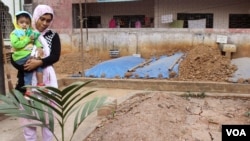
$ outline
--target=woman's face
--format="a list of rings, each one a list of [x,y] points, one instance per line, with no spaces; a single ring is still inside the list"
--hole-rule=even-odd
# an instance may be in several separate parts
[[[52,20],[52,15],[50,14],[45,14],[43,15],[39,18],[35,24],[36,28],[39,32],[43,32],[46,28],[47,29],[50,24]]]

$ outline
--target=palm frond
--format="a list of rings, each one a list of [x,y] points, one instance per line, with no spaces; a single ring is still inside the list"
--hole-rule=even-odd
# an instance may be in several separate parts
[[[64,100],[66,94],[69,95],[75,94],[77,91],[91,82],[93,81],[88,81],[86,82],[76,82],[70,85],[63,90],[62,89],[62,94]]]
[[[107,98],[106,96],[101,96],[103,97],[96,97],[90,101],[86,103],[82,109],[82,111],[80,108],[78,112],[80,116],[77,115],[75,119],[73,134],[74,134],[77,129],[86,118],[89,115],[93,112],[95,111],[102,106],[103,106],[103,105]],[[78,121],[78,117],[79,119],[79,121]],[[76,123],[77,120],[78,122]],[[82,112],[79,112],[80,111]]]
[[[68,104],[71,106],[67,107],[67,109],[65,109],[64,115],[65,115],[69,114],[67,113],[70,112],[71,109],[83,99],[87,97],[89,95],[95,92],[96,91],[92,91],[88,92],[88,93],[83,95],[83,96],[78,99],[74,101],[70,101],[72,102]]]
[[[0,99],[3,103],[0,103],[0,113],[4,113],[6,115],[38,121],[38,123],[34,123],[25,125],[23,126],[35,126],[46,127],[52,132],[55,137],[57,141],[59,141],[57,136],[54,131],[55,120],[61,128],[62,135],[61,140],[64,141],[64,134],[65,123],[69,120],[70,115],[75,114],[75,118],[73,122],[73,130],[72,135],[70,141],[78,128],[83,122],[86,118],[86,117],[99,108],[105,103],[106,97],[104,96],[99,98],[97,97],[92,100],[87,102],[83,104],[79,104],[82,100],[95,92],[96,91],[88,91],[86,92],[82,90],[83,87],[92,82],[91,80],[86,82],[75,82],[61,90],[53,87],[47,87],[42,88],[36,87],[32,87],[35,91],[36,94],[30,96],[30,101],[24,98],[23,94],[16,90],[11,91],[11,93],[6,96],[0,94]]]

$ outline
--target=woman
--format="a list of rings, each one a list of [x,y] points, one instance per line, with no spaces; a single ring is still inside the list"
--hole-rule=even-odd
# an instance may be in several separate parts
[[[50,6],[46,5],[39,5],[34,9],[33,16],[32,25],[34,29],[41,33],[39,37],[39,41],[41,42],[43,46],[43,50],[46,57],[40,60],[32,59],[29,60],[23,67],[16,64],[15,64],[12,59],[12,63],[18,70],[18,81],[16,87],[17,90],[24,91],[22,87],[24,86],[24,81],[23,79],[24,71],[31,71],[35,69],[40,66],[44,68],[44,75],[43,79],[46,86],[49,86],[58,87],[56,75],[52,65],[58,61],[60,57],[61,47],[59,36],[57,33],[49,29],[48,29],[52,23],[53,18],[54,20],[54,15],[53,10]],[[24,136],[26,140],[27,141],[36,141],[36,127],[24,127]],[[52,133],[47,128],[43,128],[42,131],[43,141],[52,141],[53,137]],[[33,76],[32,84],[36,84],[36,77]]]

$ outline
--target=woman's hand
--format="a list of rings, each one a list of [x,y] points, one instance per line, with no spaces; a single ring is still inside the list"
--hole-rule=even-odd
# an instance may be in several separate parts
[[[42,48],[38,48],[36,49],[37,55],[36,57],[39,59],[45,58],[44,57],[44,52]]]
[[[24,66],[24,70],[29,71],[33,70],[37,68],[42,65],[43,61],[42,63],[42,60],[33,59],[29,59]]]

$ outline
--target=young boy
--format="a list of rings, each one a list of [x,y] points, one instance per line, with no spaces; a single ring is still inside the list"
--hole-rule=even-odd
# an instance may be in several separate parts
[[[33,58],[41,59],[43,54],[42,48],[42,44],[38,41],[39,33],[32,30],[31,25],[31,21],[32,17],[31,14],[25,11],[21,11],[17,13],[16,12],[14,23],[15,29],[11,32],[10,37],[11,44],[14,50],[12,57],[15,62],[20,65],[24,65],[28,59]],[[38,83],[37,86],[44,86],[43,79],[43,69],[39,67],[36,71],[36,75]],[[33,76],[33,72],[24,72],[24,79],[25,85],[31,85],[32,77]],[[30,94],[31,96],[32,92],[30,88],[26,88],[26,89],[25,95],[27,99]]]

